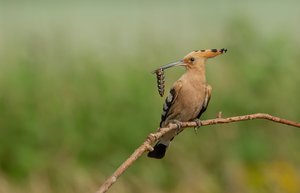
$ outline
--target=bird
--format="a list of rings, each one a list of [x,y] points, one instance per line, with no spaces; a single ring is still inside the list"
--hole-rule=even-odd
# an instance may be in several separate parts
[[[168,126],[169,123],[179,124],[180,122],[195,121],[200,125],[200,117],[207,109],[211,96],[212,88],[206,81],[206,60],[227,52],[227,49],[223,48],[221,49],[214,49],[196,50],[189,53],[182,59],[178,61],[167,64],[158,68],[163,70],[177,66],[184,66],[186,69],[185,73],[174,83],[163,105],[163,110],[161,115],[160,128]],[[182,131],[182,130],[178,124],[178,130],[172,130],[163,135],[154,146],[152,151],[148,152],[147,157],[160,159],[164,157],[167,149],[174,137]]]

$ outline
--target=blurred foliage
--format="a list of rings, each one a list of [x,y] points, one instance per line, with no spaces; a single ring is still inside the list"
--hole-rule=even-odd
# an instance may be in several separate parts
[[[85,3],[77,1],[72,5],[67,1],[63,3],[9,3],[3,0],[0,13],[0,192],[93,192],[102,181],[144,140],[148,133],[155,131],[158,125],[163,101],[157,93],[155,76],[150,73],[155,67],[180,58],[192,50],[225,47],[229,50],[227,54],[211,60],[207,65],[208,81],[213,87],[213,95],[209,108],[202,119],[215,117],[218,111],[223,111],[224,116],[263,112],[289,119],[299,121],[300,113],[299,103],[300,93],[299,86],[300,82],[299,27],[294,30],[294,20],[285,21],[298,13],[299,2],[275,3],[271,9],[268,4],[258,2],[246,3],[219,3],[190,1],[191,4],[158,2],[148,3]],[[286,192],[295,193],[300,191],[300,156],[298,152],[300,134],[297,129],[264,121],[254,121],[206,127],[199,130],[196,136],[192,130],[187,130],[175,139],[165,159],[158,161],[143,157],[122,176],[110,192]],[[183,73],[182,68],[166,72],[167,88]],[[279,17],[277,23],[272,20]]]

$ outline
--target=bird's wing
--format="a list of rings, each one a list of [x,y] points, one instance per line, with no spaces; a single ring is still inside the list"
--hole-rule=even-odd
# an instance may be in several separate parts
[[[197,119],[199,119],[201,115],[205,112],[208,106],[211,96],[212,87],[209,85],[207,85],[206,88],[206,92],[205,99],[200,110],[199,114],[197,115]]]
[[[167,118],[170,114],[170,110],[175,101],[182,86],[182,84],[181,80],[178,80],[173,86],[170,91],[168,97],[167,97],[163,106],[163,111],[161,115],[161,118],[160,127],[162,127],[162,124]]]

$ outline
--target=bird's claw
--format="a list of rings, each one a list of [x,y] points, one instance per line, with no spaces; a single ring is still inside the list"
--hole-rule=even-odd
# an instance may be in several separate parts
[[[195,121],[197,125],[198,126],[194,127],[195,134],[197,134],[198,129],[201,127],[201,121],[202,120],[198,119],[193,120]]]
[[[177,131],[178,129],[177,133],[179,133],[179,130],[182,126],[182,122],[181,122],[177,120],[172,120],[171,123],[176,125],[177,127]]]

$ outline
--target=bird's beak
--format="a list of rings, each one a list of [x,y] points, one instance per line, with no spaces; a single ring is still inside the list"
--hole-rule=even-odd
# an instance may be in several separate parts
[[[180,61],[173,62],[160,67],[151,73],[155,73],[157,70],[161,69],[164,70],[172,67],[179,66],[185,66],[186,64],[182,61],[184,60],[178,60]]]

